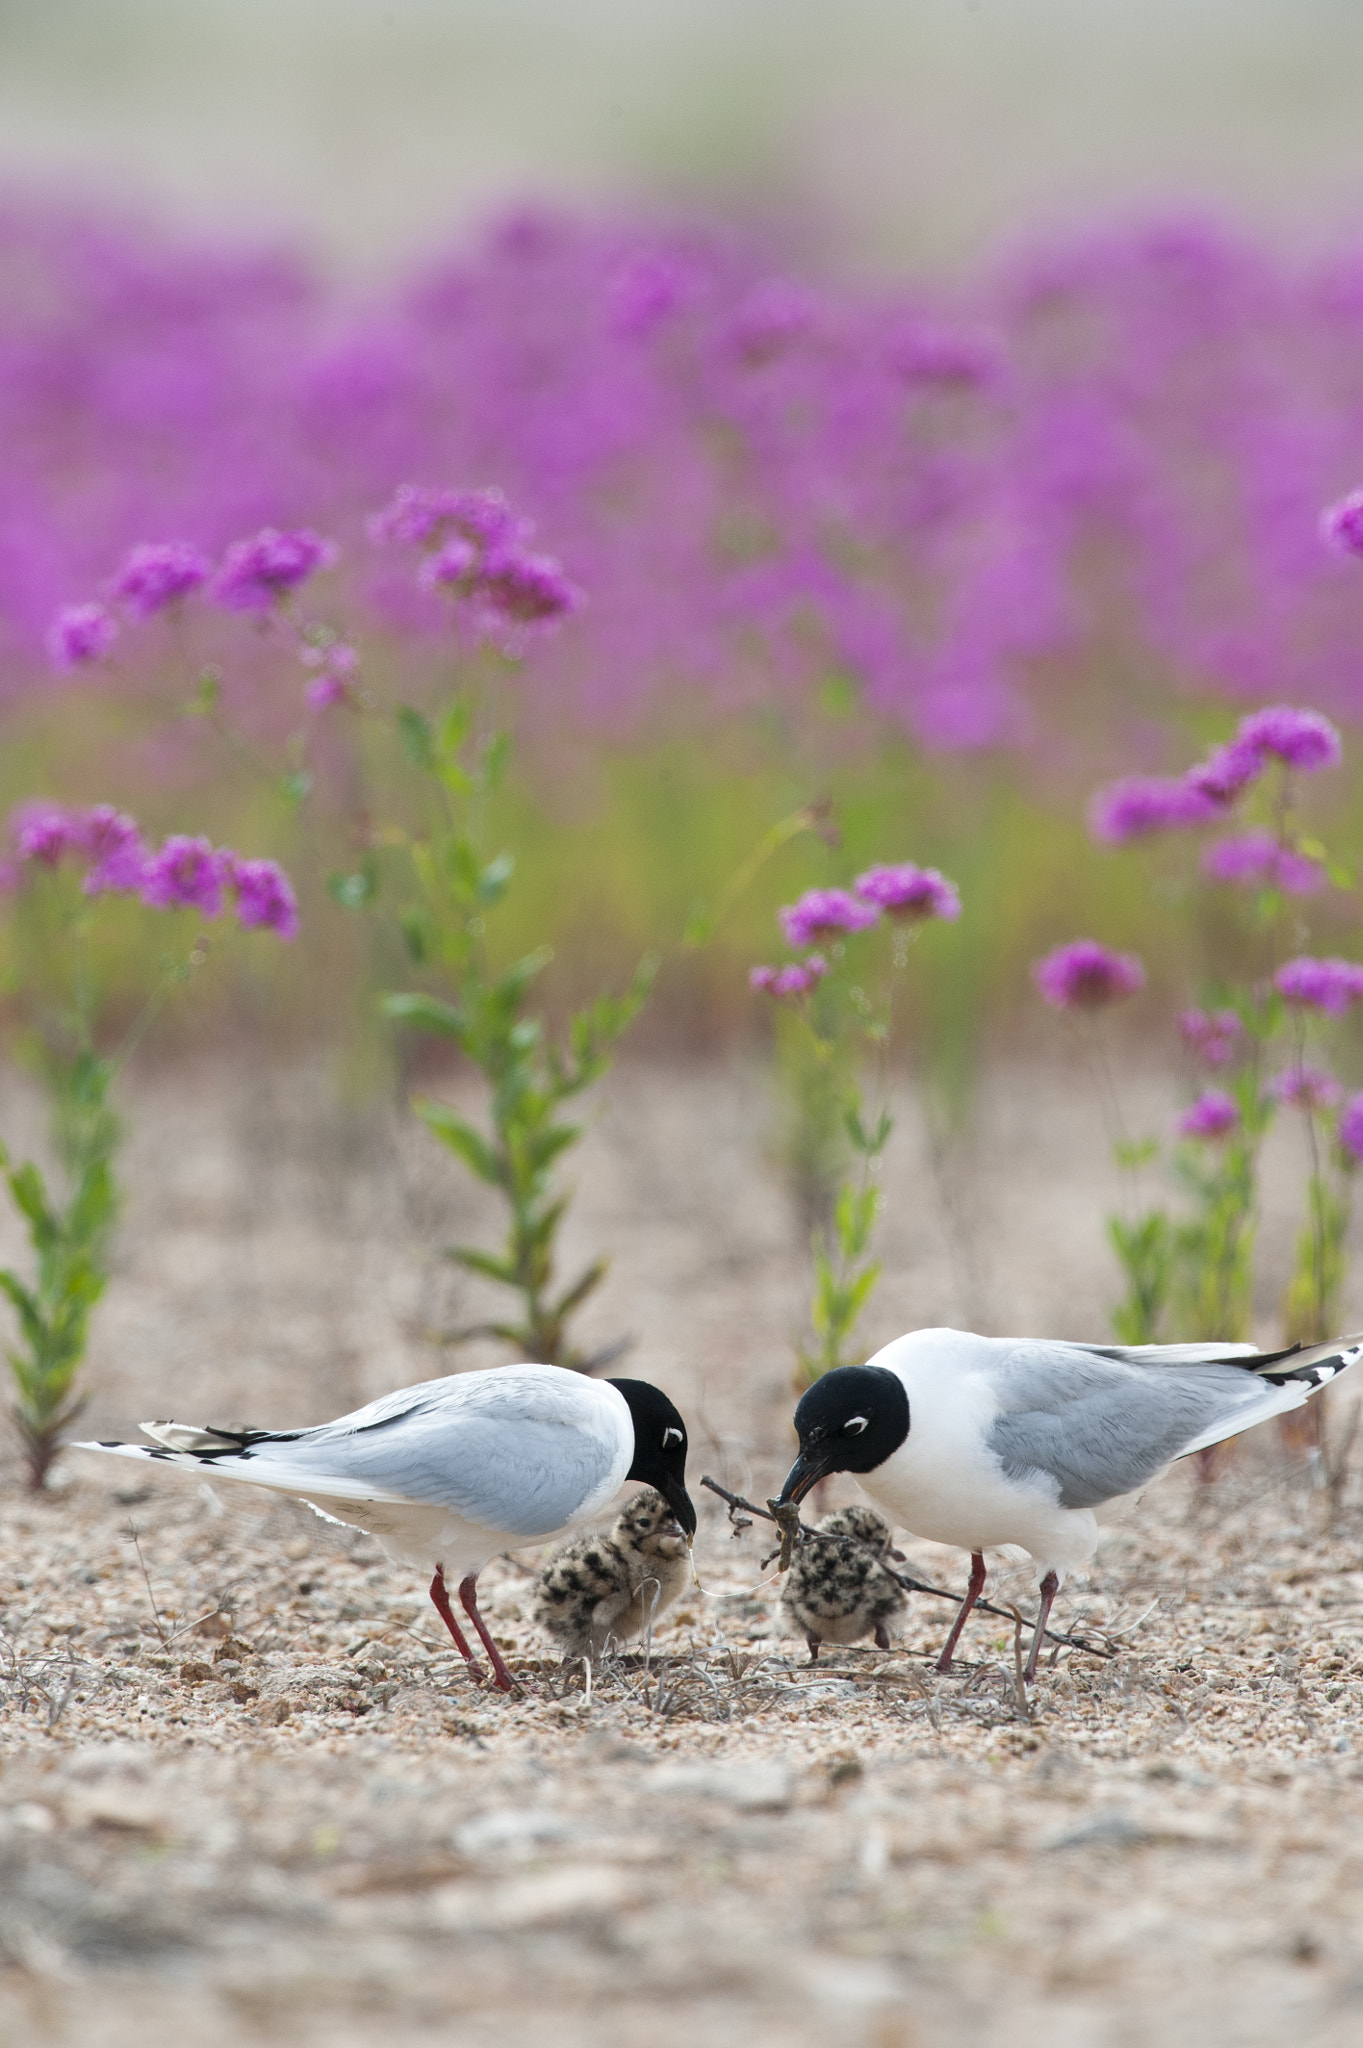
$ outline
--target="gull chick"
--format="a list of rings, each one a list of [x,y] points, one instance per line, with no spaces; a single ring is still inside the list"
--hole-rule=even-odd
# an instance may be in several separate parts
[[[598,1660],[609,1640],[622,1642],[643,1632],[678,1596],[691,1578],[689,1545],[684,1531],[667,1501],[651,1487],[633,1496],[606,1536],[577,1538],[554,1553],[536,1580],[531,1618],[559,1642],[565,1655]]]
[[[1248,1344],[1216,1343],[1122,1347],[1037,1339],[988,1338],[947,1328],[910,1332],[883,1349],[866,1366],[833,1368],[802,1396],[794,1418],[801,1449],[779,1499],[798,1502],[818,1480],[836,1471],[851,1472],[897,1524],[921,1538],[967,1549],[973,1559],[969,1588],[936,1667],[946,1673],[966,1618],[985,1585],[985,1550],[1015,1545],[1031,1555],[1040,1575],[1040,1611],[1025,1673],[1032,1678],[1052,1602],[1067,1573],[1088,1562],[1098,1543],[1095,1507],[1142,1488],[1168,1464],[1299,1406],[1363,1356],[1363,1336],[1264,1355]]]
[[[823,1640],[850,1645],[871,1634],[880,1650],[890,1649],[889,1626],[899,1621],[907,1603],[904,1590],[884,1566],[892,1551],[892,1528],[873,1508],[857,1504],[827,1515],[815,1524],[816,1536],[797,1551],[781,1592],[780,1614],[790,1633],[803,1633],[814,1663]]]
[[[165,1463],[258,1485],[302,1500],[324,1518],[374,1534],[395,1557],[431,1573],[430,1596],[468,1667],[480,1681],[484,1674],[451,1609],[446,1579],[456,1584],[462,1606],[484,1644],[499,1688],[514,1691],[515,1683],[476,1606],[476,1577],[491,1556],[556,1537],[595,1520],[627,1479],[655,1486],[687,1537],[696,1531],[696,1513],[685,1487],[686,1427],[674,1404],[650,1383],[630,1379],[594,1380],[568,1369],[525,1363],[446,1377],[402,1389],[321,1426],[288,1431],[214,1429],[169,1422],[141,1424],[155,1446],[90,1442],[72,1447]]]

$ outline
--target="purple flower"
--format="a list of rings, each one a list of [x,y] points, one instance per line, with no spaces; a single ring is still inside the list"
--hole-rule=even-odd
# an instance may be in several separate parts
[[[303,664],[321,671],[305,688],[305,701],[310,709],[321,710],[345,701],[348,696],[352,679],[358,671],[360,658],[357,649],[345,643],[335,642],[325,646],[308,646],[301,653]]]
[[[1094,1009],[1127,998],[1143,988],[1146,975],[1138,957],[1116,953],[1091,940],[1081,939],[1060,947],[1035,964],[1033,974],[1044,1001],[1059,1009]]]
[[[210,573],[210,565],[204,554],[187,542],[173,542],[140,544],[132,549],[111,585],[111,596],[138,620],[146,619],[205,583]]]
[[[77,667],[98,661],[109,653],[118,636],[118,623],[113,613],[101,603],[85,603],[63,607],[56,615],[47,631],[45,644],[52,667],[59,672],[68,672]]]
[[[1263,708],[1242,720],[1237,730],[1237,743],[1256,752],[1259,756],[1271,755],[1283,761],[1287,766],[1309,772],[1338,765],[1342,757],[1342,745],[1339,732],[1331,722],[1318,712],[1282,705]]]
[[[209,919],[219,915],[223,907],[224,890],[231,876],[233,856],[222,850],[215,850],[207,838],[173,835],[146,861],[140,890],[144,902],[157,909],[193,908]]]
[[[452,516],[458,494],[447,488],[403,484],[398,486],[388,504],[367,520],[367,532],[374,543],[395,542],[422,545],[438,537]]]
[[[140,890],[145,877],[148,853],[135,820],[107,805],[99,805],[86,812],[81,829],[81,845],[92,864],[82,884],[85,894],[95,895],[106,891],[133,892]]]
[[[230,884],[236,899],[237,917],[244,929],[273,929],[284,941],[293,941],[299,930],[297,902],[287,875],[277,863],[266,859],[250,860],[228,854]]]
[[[1129,776],[1096,791],[1089,812],[1090,831],[1096,840],[1115,845],[1163,831],[1196,827],[1214,820],[1217,814],[1213,801],[1188,784],[1187,778]]]
[[[1352,1167],[1363,1161],[1363,1093],[1357,1093],[1345,1100],[1340,1109],[1336,1126],[1337,1141],[1347,1164]]]
[[[1237,739],[1215,749],[1206,761],[1195,766],[1183,778],[1186,786],[1218,807],[1229,807],[1262,772],[1263,762],[1259,751]]]
[[[220,605],[230,610],[263,612],[320,568],[330,566],[337,558],[338,548],[309,529],[286,532],[266,527],[254,536],[234,543],[227,549],[210,586],[210,593]]]
[[[794,905],[783,907],[778,913],[778,920],[788,944],[796,948],[806,947],[819,938],[860,931],[877,922],[879,912],[841,888],[808,890]]]
[[[768,966],[757,966],[750,971],[749,984],[754,991],[768,993],[778,998],[797,998],[809,994],[828,971],[827,963],[820,954],[811,953],[804,961],[779,968]]]
[[[1293,849],[1281,847],[1273,835],[1263,828],[1254,828],[1238,836],[1215,843],[1204,850],[1202,861],[1203,872],[1212,879],[1239,886],[1276,887],[1289,894],[1302,895],[1313,893],[1326,885],[1327,877],[1320,863]]]
[[[1363,966],[1340,958],[1319,959],[1303,956],[1285,964],[1274,976],[1274,986],[1287,1002],[1296,1006],[1320,1010],[1332,1015],[1342,1015],[1351,1004],[1363,998]]]
[[[1186,1045],[1210,1066],[1217,1068],[1232,1064],[1239,1052],[1244,1036],[1244,1025],[1234,1010],[1225,1009],[1209,1013],[1192,1007],[1179,1016],[1178,1027]]]
[[[55,867],[67,853],[83,851],[81,814],[68,807],[39,799],[22,804],[10,815],[10,835],[20,861],[35,860],[46,866]]]
[[[532,530],[530,524],[513,514],[503,494],[494,488],[479,490],[456,490],[448,486],[399,485],[388,505],[368,519],[368,533],[374,542],[397,542],[423,546],[438,545],[452,530],[481,547],[525,539]]]
[[[818,305],[807,287],[786,278],[774,277],[753,285],[733,316],[731,334],[737,353],[745,363],[755,367],[774,359],[803,337],[813,325]]]
[[[1226,1137],[1240,1125],[1240,1110],[1233,1098],[1222,1090],[1209,1089],[1202,1092],[1178,1120],[1175,1128],[1178,1136],[1190,1139],[1212,1140]]]
[[[1363,489],[1355,489],[1340,500],[1325,509],[1320,517],[1319,532],[1322,540],[1332,551],[1345,556],[1363,554]]]
[[[479,567],[475,585],[480,609],[487,608],[498,619],[518,628],[544,630],[555,626],[582,606],[582,596],[553,558],[513,548],[492,552]]]
[[[423,559],[417,571],[417,581],[425,589],[467,590],[478,562],[478,549],[462,535],[455,535]]]
[[[1310,1114],[1338,1103],[1342,1092],[1339,1082],[1326,1070],[1306,1064],[1300,1064],[1274,1077],[1268,1085],[1268,1093],[1281,1105],[1298,1107]]]
[[[960,917],[961,905],[958,890],[938,870],[908,864],[876,866],[857,877],[854,885],[857,894],[863,901],[897,920],[924,920],[935,917],[952,922]]]

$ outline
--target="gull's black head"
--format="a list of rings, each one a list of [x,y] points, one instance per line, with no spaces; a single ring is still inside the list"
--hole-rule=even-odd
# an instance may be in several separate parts
[[[829,1370],[804,1393],[794,1416],[801,1452],[785,1481],[779,1500],[799,1502],[819,1480],[839,1470],[861,1475],[877,1468],[901,1446],[909,1433],[909,1402],[904,1386],[895,1373],[876,1366],[848,1366]]]
[[[688,1539],[696,1534],[697,1513],[684,1485],[688,1437],[683,1419],[670,1399],[650,1383],[631,1379],[612,1379],[607,1382],[619,1391],[629,1407],[634,1427],[635,1454],[626,1478],[642,1481],[656,1489],[670,1506]]]

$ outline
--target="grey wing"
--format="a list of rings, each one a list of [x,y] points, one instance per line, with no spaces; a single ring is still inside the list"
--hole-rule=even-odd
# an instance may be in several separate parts
[[[314,1445],[304,1441],[282,1446],[280,1463],[324,1492],[330,1474],[415,1503],[442,1506],[478,1525],[528,1540],[558,1532],[610,1477],[617,1447],[607,1437],[551,1422],[454,1411],[403,1417],[343,1440]]]
[[[1005,1348],[991,1373],[1002,1407],[988,1431],[988,1443],[1010,1478],[1021,1480],[1039,1472],[1055,1480],[1061,1506],[1086,1509],[1137,1489],[1211,1430],[1231,1433],[1264,1413],[1265,1387],[1257,1375],[1233,1364],[1146,1364],[1080,1346],[1026,1342]]]

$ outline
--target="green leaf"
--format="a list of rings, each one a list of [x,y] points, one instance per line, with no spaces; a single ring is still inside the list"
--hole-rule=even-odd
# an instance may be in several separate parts
[[[328,893],[343,908],[356,911],[368,908],[376,899],[378,891],[377,864],[369,858],[359,870],[350,874],[332,873],[327,878]]]
[[[299,769],[285,775],[281,780],[280,787],[281,794],[286,802],[296,806],[306,800],[313,787],[313,777],[307,769]]]
[[[409,764],[416,769],[429,771],[435,764],[434,734],[429,719],[415,707],[401,706],[394,714],[404,754]]]
[[[380,1012],[391,1021],[452,1038],[461,1043],[466,1041],[468,1033],[467,1019],[456,1007],[432,995],[415,992],[411,993],[384,993],[378,998]]]
[[[555,1320],[561,1322],[580,1305],[596,1288],[604,1278],[609,1269],[610,1259],[602,1258],[593,1262],[562,1296],[552,1311]]]
[[[1160,1141],[1153,1139],[1135,1141],[1121,1140],[1115,1142],[1113,1149],[1116,1163],[1124,1168],[1136,1169],[1158,1158]]]
[[[430,956],[433,933],[432,923],[426,913],[414,906],[400,911],[398,921],[409,956],[416,965],[424,965]]]
[[[483,756],[483,776],[486,789],[495,790],[504,778],[512,756],[513,744],[510,734],[504,731],[493,733],[489,738]]]
[[[506,1165],[483,1135],[446,1105],[422,1098],[413,1101],[413,1109],[446,1147],[459,1156],[474,1174],[489,1185],[506,1186]]]
[[[440,720],[436,735],[436,749],[442,762],[448,762],[456,757],[468,734],[471,720],[471,705],[466,697],[455,697]]]
[[[508,1287],[520,1287],[520,1277],[516,1266],[504,1258],[469,1247],[452,1247],[446,1249],[444,1256],[452,1262]]]
[[[505,893],[515,869],[515,857],[509,853],[503,853],[485,866],[478,878],[476,893],[479,901],[486,905],[495,904]]]

